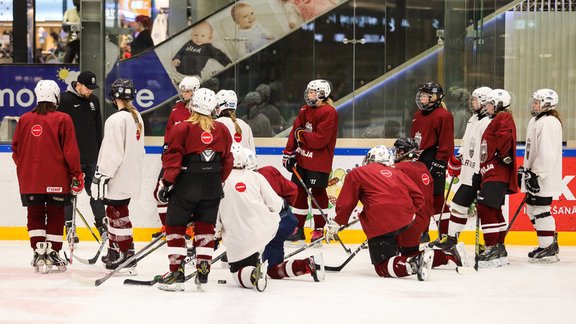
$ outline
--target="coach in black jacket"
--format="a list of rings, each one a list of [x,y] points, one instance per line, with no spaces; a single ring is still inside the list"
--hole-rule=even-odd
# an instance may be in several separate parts
[[[93,90],[98,88],[94,72],[86,71],[82,71],[78,76],[76,81],[71,82],[66,92],[61,95],[61,101],[58,110],[66,113],[70,115],[74,123],[77,140],[81,157],[81,166],[82,170],[85,174],[85,183],[91,184],[97,162],[98,155],[103,135],[99,98],[92,94]],[[94,215],[95,224],[101,234],[105,228],[103,225],[103,219],[105,215],[105,208],[101,201],[90,198],[90,203],[92,211]],[[67,227],[71,227],[72,211],[72,206],[68,206],[65,210],[66,222]],[[88,184],[85,188],[87,193],[91,196],[90,186]]]

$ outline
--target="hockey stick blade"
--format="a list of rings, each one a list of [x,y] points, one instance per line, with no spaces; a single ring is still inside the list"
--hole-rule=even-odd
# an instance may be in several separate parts
[[[124,285],[143,286],[152,286],[158,283],[157,279],[155,278],[151,280],[141,280],[129,279],[125,279],[123,283]],[[194,260],[196,255],[195,253],[189,256],[188,256],[184,259],[184,263],[187,264]],[[161,276],[163,277],[168,274],[170,273],[168,272]]]
[[[93,258],[89,259],[85,259],[81,258],[74,254],[74,258],[78,261],[84,264],[87,264],[92,265],[96,263],[102,251],[108,240],[108,236],[106,231],[102,237],[102,242],[96,254]]]
[[[353,258],[363,249],[367,246],[368,242],[366,239],[353,253],[339,266],[326,266],[324,267],[326,271],[337,272],[341,271],[351,260]]]

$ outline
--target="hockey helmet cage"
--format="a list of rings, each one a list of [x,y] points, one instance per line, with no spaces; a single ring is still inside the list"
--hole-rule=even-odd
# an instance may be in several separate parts
[[[482,110],[486,103],[488,95],[493,89],[489,87],[484,86],[478,88],[473,91],[471,100],[470,101],[471,109],[474,111]],[[478,106],[476,109],[473,105],[474,100],[476,100],[478,104]]]
[[[443,88],[437,83],[432,81],[424,83],[420,86],[415,99],[417,105],[419,109],[426,111],[431,111],[440,106],[441,103],[444,96]],[[422,103],[420,99],[424,95],[428,96],[429,100],[426,104]],[[432,101],[432,95],[436,95],[436,100]]]
[[[373,162],[382,164],[386,166],[391,166],[395,163],[394,161],[394,157],[391,151],[384,145],[379,145],[370,149],[364,159],[363,166]]]
[[[245,164],[245,159],[244,148],[241,144],[237,143],[233,143],[230,150],[233,156],[234,161],[233,164],[233,168],[242,169],[244,168]]]
[[[254,153],[251,149],[245,148],[244,149],[244,155],[245,161],[244,165],[245,169],[253,171],[257,169],[257,160],[255,152]]]
[[[532,107],[531,113],[534,117],[541,113],[554,109],[558,103],[559,99],[558,94],[554,90],[543,88],[545,89],[540,89],[533,93],[531,98],[532,102],[537,101],[540,103],[540,110],[537,112],[534,111]]]
[[[132,80],[126,79],[117,79],[112,83],[110,93],[110,100],[113,101],[114,99],[129,100],[134,99],[136,91]]]
[[[495,112],[504,110],[509,108],[511,101],[511,95],[506,90],[502,89],[494,89],[488,94],[487,99],[487,104],[493,104],[495,108]]]
[[[57,83],[53,80],[40,80],[36,85],[34,91],[36,98],[37,103],[44,102],[50,102],[58,105],[60,98],[60,89]]]
[[[179,84],[179,90],[182,91],[195,91],[200,88],[200,81],[197,77],[193,76],[185,76]]]
[[[319,100],[326,100],[329,96],[331,92],[331,88],[329,83],[325,80],[321,79],[310,81],[304,93],[304,99],[307,105],[314,107],[316,106]],[[309,98],[308,94],[313,91],[316,93],[316,98]]]
[[[394,144],[396,161],[402,160],[406,158],[410,159],[414,159],[418,158],[419,154],[419,147],[415,140],[411,138],[398,138]]]
[[[212,113],[216,107],[216,94],[212,90],[205,88],[200,88],[195,91],[189,104],[189,108],[191,112],[195,112],[207,116],[212,116]]]

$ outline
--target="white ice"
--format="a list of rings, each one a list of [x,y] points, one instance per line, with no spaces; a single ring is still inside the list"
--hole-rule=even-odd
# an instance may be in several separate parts
[[[526,255],[532,247],[508,246],[510,265],[502,268],[482,269],[477,273],[463,275],[455,273],[453,265],[434,270],[428,281],[420,282],[414,277],[402,278],[379,278],[370,264],[368,250],[362,250],[340,273],[327,273],[325,282],[315,283],[309,275],[283,280],[270,280],[264,293],[236,287],[228,271],[222,268],[219,262],[214,265],[204,292],[197,292],[192,282],[183,293],[161,291],[154,287],[123,286],[123,280],[129,277],[113,277],[98,287],[88,286],[72,279],[73,273],[95,280],[107,273],[100,261],[92,266],[74,262],[64,274],[35,274],[30,264],[32,252],[27,241],[0,241],[0,323],[166,323],[171,320],[183,323],[373,323],[455,323],[574,323],[576,300],[576,247],[561,247],[559,264],[529,264]],[[138,276],[129,278],[147,280],[167,271],[166,247],[162,248],[138,263]],[[348,257],[338,244],[319,248],[312,248],[295,257],[304,257],[311,254],[323,253],[326,264],[335,266],[340,264]],[[91,258],[97,250],[96,242],[79,242],[76,253],[83,258]],[[227,280],[227,284],[217,284],[220,279]],[[468,254],[472,256],[472,247],[468,246]],[[143,247],[144,243],[138,243],[137,248]]]

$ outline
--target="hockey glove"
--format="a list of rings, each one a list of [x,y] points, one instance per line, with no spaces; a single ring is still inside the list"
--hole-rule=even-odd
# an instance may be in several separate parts
[[[160,179],[159,182],[157,194],[157,197],[156,197],[158,201],[165,204],[169,202],[169,198],[172,190],[173,189],[173,185],[167,181],[163,179]]]
[[[532,171],[528,170],[525,174],[525,181],[526,189],[527,189],[529,193],[534,194],[539,193],[541,188],[538,182],[538,176],[534,173]]]
[[[457,157],[451,156],[448,162],[448,174],[453,177],[457,177],[460,175],[462,166],[462,162]]]
[[[81,193],[84,189],[85,183],[84,177],[84,173],[80,173],[80,174],[72,178],[71,189],[73,195],[77,195]]]
[[[283,166],[290,172],[293,172],[292,169],[296,164],[296,156],[294,153],[294,152],[284,150],[283,152],[282,161]]]
[[[111,178],[108,176],[102,174],[97,171],[94,176],[91,187],[92,197],[96,200],[103,200],[105,197],[108,191],[108,184]]]
[[[306,131],[303,128],[299,127],[294,132],[294,136],[297,143],[300,147],[300,145],[302,142],[302,133]]]
[[[340,225],[333,220],[331,220],[326,224],[326,228],[325,238],[326,242],[330,242],[332,240],[336,240],[337,233],[339,232],[340,226]]]
[[[446,169],[447,163],[446,161],[438,160],[433,160],[431,164],[430,171],[431,174],[433,178],[437,179],[438,178],[444,178],[446,174]]]
[[[522,181],[524,178],[526,173],[526,169],[523,167],[519,167],[517,173],[518,182],[518,186],[521,187],[522,185]]]

